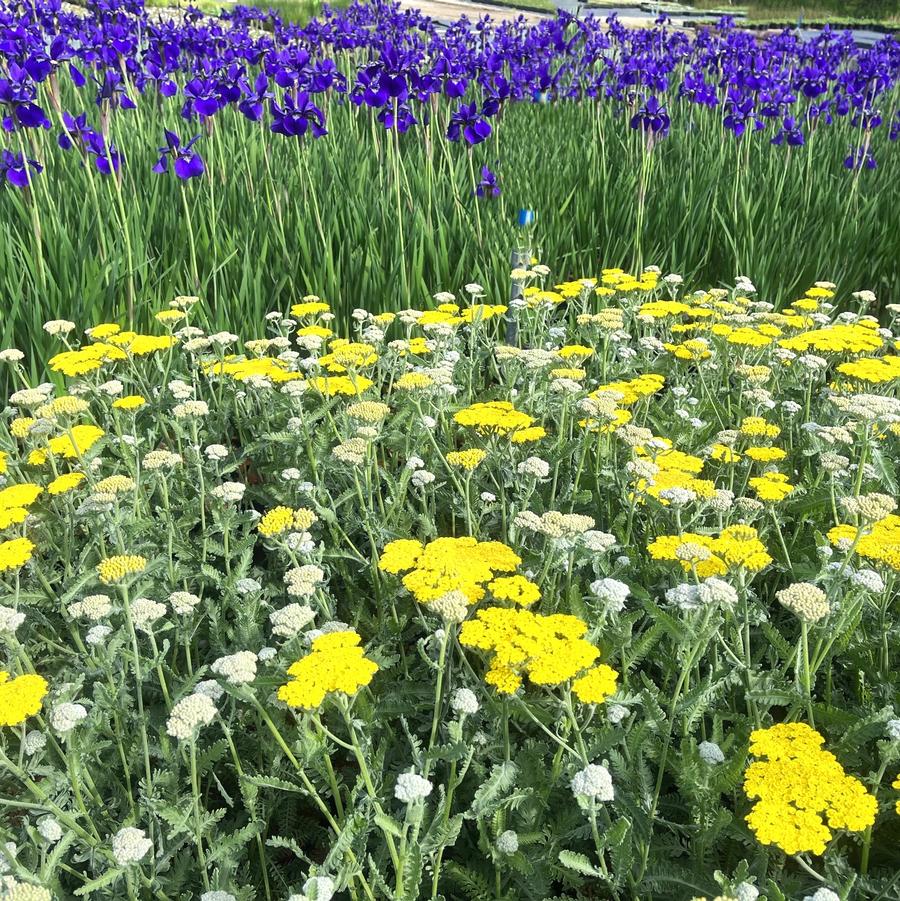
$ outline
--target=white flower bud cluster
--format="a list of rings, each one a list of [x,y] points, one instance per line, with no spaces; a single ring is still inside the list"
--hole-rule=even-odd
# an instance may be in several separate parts
[[[311,597],[317,589],[318,585],[324,581],[325,573],[321,568],[313,564],[307,564],[287,571],[284,576],[284,581],[287,587],[287,593],[292,596],[299,597]]]
[[[410,804],[422,800],[428,796],[433,789],[433,784],[427,779],[415,773],[401,773],[397,778],[394,791],[395,797],[403,803]]]
[[[271,613],[269,617],[273,634],[285,638],[292,638],[307,626],[315,618],[315,612],[308,605],[290,604]]]
[[[53,901],[53,896],[48,889],[30,883],[20,882],[10,875],[0,880],[0,901]]]
[[[428,602],[427,608],[438,615],[448,623],[461,623],[466,617],[468,611],[469,599],[462,590],[454,589]]]
[[[478,702],[477,697],[473,691],[467,688],[460,688],[454,691],[450,701],[451,708],[458,714],[463,715],[472,715],[478,712],[480,706]]]
[[[512,830],[505,830],[496,838],[496,847],[497,851],[505,855],[511,855],[517,853],[519,846],[519,841],[517,833]]]
[[[0,633],[14,633],[25,621],[26,615],[10,607],[4,605],[0,605]]]
[[[521,475],[526,475],[536,479],[546,479],[549,475],[550,469],[550,465],[547,461],[535,456],[530,456],[517,465],[517,472]]]
[[[698,749],[700,758],[705,762],[711,765],[721,764],[726,760],[723,752],[717,743],[710,741],[704,741],[699,744]]]
[[[209,724],[216,717],[217,710],[211,698],[204,694],[196,693],[187,696],[174,705],[166,724],[166,730],[169,735],[179,740],[186,740],[193,739],[200,728]]]
[[[60,840],[63,834],[62,828],[57,820],[50,814],[39,819],[36,824],[38,832],[44,840],[51,844]]]
[[[811,895],[804,896],[803,901],[841,901],[840,896],[832,890],[824,887],[818,889]]]
[[[413,473],[411,480],[412,484],[417,488],[421,489],[435,481],[435,474],[425,469],[419,469]]]
[[[177,419],[192,418],[196,418],[208,415],[209,411],[208,405],[205,401],[195,400],[188,400],[178,404],[174,407],[172,412]]]
[[[618,613],[624,609],[627,599],[630,595],[630,587],[621,581],[611,578],[604,578],[591,582],[590,591],[613,612]]]
[[[596,764],[590,764],[573,776],[570,784],[573,794],[577,797],[597,800],[602,802],[613,801],[615,793],[611,775],[608,769],[604,766]]]
[[[175,591],[170,594],[168,600],[176,614],[181,615],[189,615],[200,602],[200,598],[195,594],[185,591]]]
[[[874,570],[865,568],[852,574],[850,581],[855,585],[872,594],[881,594],[885,589],[885,584],[883,579],[879,573]]]
[[[148,633],[152,631],[152,625],[161,617],[165,614],[167,609],[165,604],[154,601],[150,599],[141,597],[134,600],[131,604],[131,615],[135,628]]]
[[[331,901],[336,891],[336,887],[333,880],[326,876],[316,876],[310,878],[305,882],[302,894],[296,894],[289,896],[288,901]]]
[[[232,685],[246,684],[255,680],[257,672],[257,655],[250,651],[242,651],[216,659],[211,666],[211,671],[217,675],[221,676]]]
[[[94,594],[85,597],[80,601],[71,603],[67,608],[67,612],[74,618],[83,618],[95,622],[110,615],[113,610],[111,599],[107,595],[99,594]]]
[[[584,532],[581,537],[582,544],[587,550],[597,553],[605,552],[617,544],[617,540],[614,535],[602,531],[590,529]]]
[[[801,582],[792,584],[776,593],[777,600],[800,619],[808,623],[814,623],[826,617],[830,611],[830,607],[827,596],[823,590],[810,583]]]
[[[87,717],[88,710],[80,703],[63,702],[53,707],[49,718],[51,727],[59,734],[64,735],[70,732]]]
[[[85,635],[85,640],[88,645],[95,646],[103,644],[112,632],[112,628],[104,623],[90,627]]]
[[[152,842],[147,838],[144,830],[134,827],[123,827],[111,838],[112,852],[116,862],[120,866],[127,866],[141,860],[152,849]]]
[[[30,730],[25,736],[23,744],[23,748],[25,755],[30,757],[35,755],[45,747],[47,742],[47,738],[45,734],[37,730]]]
[[[154,450],[146,454],[142,461],[143,468],[148,471],[155,471],[163,469],[171,469],[183,462],[183,458],[179,454],[165,450]]]

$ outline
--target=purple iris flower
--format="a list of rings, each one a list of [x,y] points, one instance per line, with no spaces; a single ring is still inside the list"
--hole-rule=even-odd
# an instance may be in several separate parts
[[[136,108],[136,103],[128,96],[121,72],[110,69],[105,69],[102,81],[94,76],[94,80],[98,87],[96,102],[98,106],[106,102],[112,107],[128,110]]]
[[[409,106],[403,104],[396,107],[396,113],[393,107],[389,106],[384,107],[377,115],[377,119],[388,131],[396,128],[398,132],[402,134],[407,132],[413,125],[417,124],[417,120]]]
[[[848,155],[843,162],[843,166],[850,170],[860,170],[864,168],[871,170],[877,169],[877,162],[874,156],[870,150],[863,146],[853,148],[852,146]]]
[[[786,141],[789,146],[803,146],[805,143],[805,138],[802,131],[798,126],[796,119],[791,116],[786,116],[782,121],[782,126],[776,134],[771,140],[771,144],[780,145]]]
[[[92,157],[96,168],[103,175],[108,176],[119,172],[121,161],[121,155],[115,145],[107,142],[103,135],[98,132],[91,131],[87,137],[86,148],[88,155]]]
[[[462,135],[470,145],[477,145],[486,140],[492,134],[492,128],[489,122],[478,114],[475,102],[468,105],[464,104],[452,115],[447,132],[447,137],[450,141],[457,142]]]
[[[195,114],[203,118],[213,117],[220,107],[220,101],[217,90],[217,84],[215,80],[208,78],[201,78],[197,77],[188,81],[183,88],[183,93],[186,98],[181,114],[183,118],[189,119]]]
[[[37,174],[43,171],[43,167],[34,160],[25,158],[23,154],[4,149],[0,154],[0,170],[8,183],[18,188],[25,188],[29,186],[33,174]]]
[[[168,130],[164,130],[167,146],[159,148],[160,155],[159,159],[153,168],[154,172],[161,174],[168,171],[168,158],[172,156],[174,163],[173,167],[177,178],[184,180],[201,176],[205,170],[204,162],[198,153],[192,149],[194,145],[200,136],[196,135],[183,146],[177,134]]]
[[[670,127],[670,118],[665,107],[655,96],[651,96],[639,109],[637,113],[630,119],[630,126],[633,130],[639,128],[643,131],[655,136],[666,137]]]
[[[265,102],[274,96],[268,88],[268,78],[262,70],[257,76],[252,86],[245,79],[241,79],[240,86],[244,96],[237,104],[240,112],[251,121],[259,121],[263,115]]]
[[[475,189],[475,193],[478,197],[487,198],[498,197],[501,193],[497,175],[486,165],[481,169],[481,179]]]
[[[9,112],[2,118],[2,126],[5,131],[12,131],[18,126],[26,128],[50,128],[50,122],[41,106],[35,102],[37,89],[27,71],[15,63],[9,63],[7,76],[0,79],[0,108],[6,108]]]
[[[730,92],[730,98],[728,102],[728,112],[723,121],[724,127],[733,132],[736,137],[742,136],[747,129],[748,125],[759,131],[764,127],[764,123],[755,115],[753,99],[749,96],[742,99],[738,98],[736,94]]]
[[[65,130],[58,135],[57,142],[59,147],[67,152],[77,145],[81,148],[85,147],[88,137],[93,130],[87,125],[87,117],[85,112],[74,118],[69,112],[63,111],[62,117]]]
[[[284,96],[284,106],[280,106],[274,99],[271,103],[273,122],[270,128],[273,133],[281,134],[288,137],[303,137],[309,130],[316,139],[326,134],[324,112],[311,101],[309,93],[301,90],[297,95],[296,99],[289,94]]]

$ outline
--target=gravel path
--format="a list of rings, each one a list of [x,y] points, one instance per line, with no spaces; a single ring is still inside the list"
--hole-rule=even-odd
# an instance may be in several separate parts
[[[550,13],[520,10],[515,8],[460,0],[399,0],[402,7],[419,9],[426,15],[440,22],[452,22],[463,15],[474,21],[486,15],[497,21],[503,21],[515,19],[522,15],[529,24],[548,17]],[[628,23],[629,27],[651,27],[654,19],[649,16],[645,18],[629,18]],[[562,8],[574,8],[574,4],[563,0],[557,4]],[[604,9],[590,10],[595,16],[603,16]]]

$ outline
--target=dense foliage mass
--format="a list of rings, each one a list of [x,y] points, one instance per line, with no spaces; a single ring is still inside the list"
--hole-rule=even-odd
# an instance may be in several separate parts
[[[310,292],[328,296],[342,316],[368,297],[391,309],[424,301],[431,286],[476,278],[494,291],[505,290],[505,261],[483,248],[513,248],[518,208],[535,210],[542,255],[586,272],[599,259],[628,268],[654,259],[710,285],[729,284],[738,271],[752,271],[769,298],[787,302],[821,273],[883,293],[897,281],[897,156],[899,43],[890,36],[866,51],[855,47],[849,34],[828,31],[808,42],[789,32],[762,38],[723,23],[691,33],[670,29],[628,30],[614,19],[560,15],[535,24],[458,21],[447,28],[389,3],[357,4],[300,27],[241,6],[212,19],[193,12],[167,19],[135,2],[101,0],[80,11],[51,0],[0,2],[0,182],[0,292],[13,313],[0,321],[0,340],[46,353],[41,322],[60,315],[88,322],[116,316],[123,303],[142,328],[154,308],[178,293],[203,293],[221,326],[260,318],[274,301],[284,307]]]
[[[688,293],[678,275],[608,269],[595,278],[555,283],[535,260],[510,274],[518,289],[509,309],[474,284],[436,295],[430,310],[352,311],[351,340],[334,337],[334,315],[317,296],[269,313],[252,341],[210,328],[211,311],[195,297],[178,297],[157,313],[151,335],[108,322],[86,328],[58,319],[43,326],[58,348],[45,364],[66,387],[30,383],[22,351],[0,351],[16,386],[0,421],[0,639],[0,778],[2,898],[401,899],[755,898],[824,900],[894,898],[900,874],[900,725],[896,660],[900,518],[896,513],[900,362],[894,332],[865,312],[877,298],[819,281],[779,312],[742,276],[732,288]]]

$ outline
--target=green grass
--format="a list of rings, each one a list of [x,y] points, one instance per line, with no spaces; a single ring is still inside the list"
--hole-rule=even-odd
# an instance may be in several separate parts
[[[897,245],[900,217],[892,189],[900,177],[900,159],[881,128],[873,138],[879,169],[853,174],[841,167],[848,145],[860,139],[845,120],[814,133],[803,148],[771,147],[766,136],[739,143],[720,127],[720,112],[672,104],[672,133],[648,156],[639,138],[607,103],[517,104],[507,109],[490,140],[471,153],[443,139],[450,107],[438,106],[432,122],[395,139],[364,109],[333,102],[327,110],[329,134],[316,142],[287,140],[227,109],[214,118],[212,133],[197,144],[208,165],[208,176],[185,184],[151,172],[165,126],[193,135],[178,114],[179,104],[168,103],[160,112],[148,97],[133,111],[112,116],[112,138],[125,156],[121,189],[55,146],[56,131],[33,133],[32,155],[46,163],[31,196],[11,189],[0,191],[0,347],[18,346],[29,352],[36,374],[51,344],[41,328],[46,319],[67,317],[84,326],[110,319],[124,320],[131,303],[139,326],[175,294],[200,293],[217,325],[255,321],[309,293],[320,294],[343,315],[359,305],[392,309],[428,303],[433,292],[478,280],[499,300],[508,294],[508,251],[517,243],[516,212],[522,206],[538,211],[534,241],[561,276],[593,275],[603,266],[637,267],[652,263],[709,286],[730,282],[737,272],[752,273],[765,300],[789,301],[816,279],[832,279],[848,290],[867,288],[886,298],[899,282]],[[504,193],[495,201],[474,201],[472,176],[484,163],[499,172]],[[897,104],[897,92],[882,99],[886,116]]]

